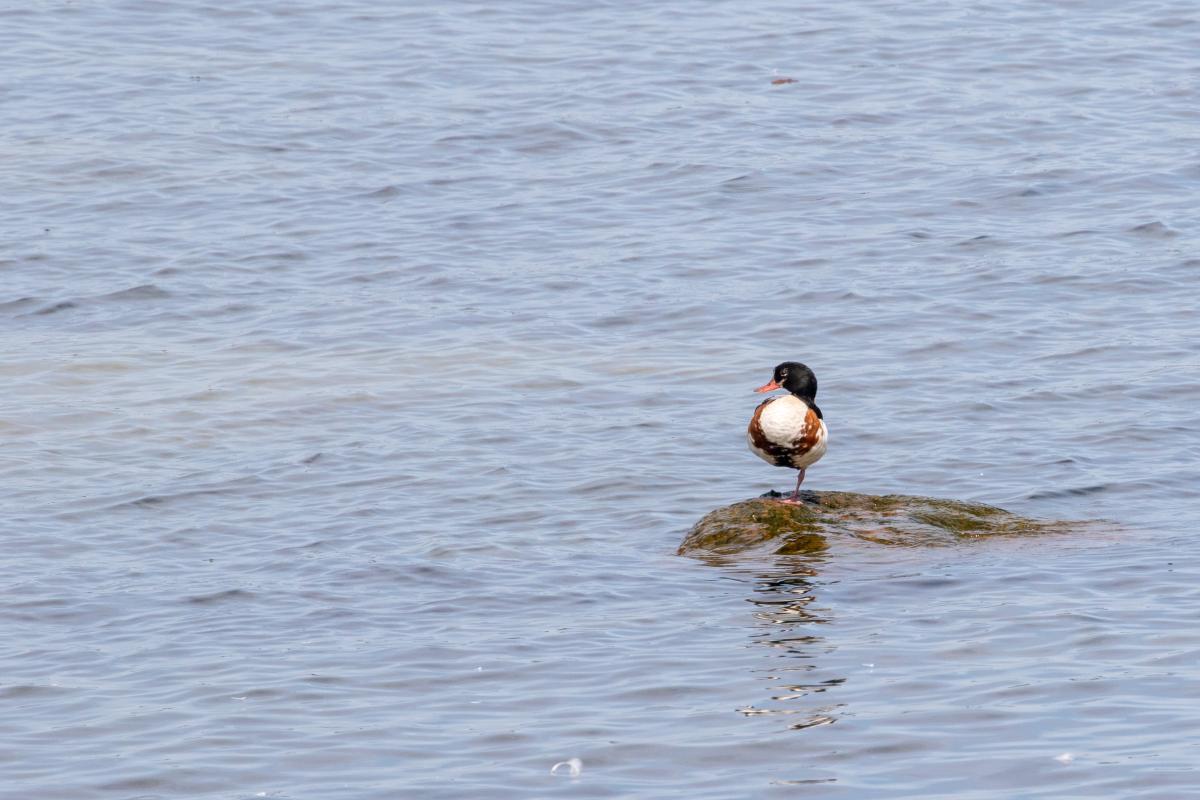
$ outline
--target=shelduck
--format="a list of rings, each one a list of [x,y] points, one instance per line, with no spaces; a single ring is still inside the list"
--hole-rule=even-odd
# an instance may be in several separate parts
[[[828,434],[821,410],[816,404],[817,380],[811,369],[800,362],[784,362],[775,367],[772,380],[753,391],[761,393],[782,389],[789,391],[788,395],[771,397],[763,401],[755,410],[748,426],[747,437],[750,449],[763,460],[774,465],[799,470],[795,490],[784,502],[800,503],[799,489],[808,467],[817,462],[826,452]]]

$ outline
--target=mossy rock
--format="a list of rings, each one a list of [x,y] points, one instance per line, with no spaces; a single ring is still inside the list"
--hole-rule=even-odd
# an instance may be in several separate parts
[[[679,555],[700,554],[728,555],[750,553],[783,555],[819,554],[828,548],[833,537],[850,537],[879,544],[902,546],[939,546],[983,537],[1068,532],[1082,523],[1042,521],[1021,517],[999,508],[983,504],[914,496],[802,491],[803,505],[782,502],[782,496],[775,492],[712,511],[695,524],[678,549]]]

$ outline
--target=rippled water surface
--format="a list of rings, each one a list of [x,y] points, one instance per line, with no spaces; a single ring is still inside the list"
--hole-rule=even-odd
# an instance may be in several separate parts
[[[670,797],[1175,798],[1200,795],[1200,548],[1194,536],[1200,457],[1197,207],[1200,190],[1200,15],[1186,2],[548,3],[195,2],[37,0],[0,9],[0,320],[3,330],[0,448],[4,533],[0,562],[0,796],[7,798],[666,798]],[[743,429],[773,364],[798,358],[816,369],[832,445],[806,484],[818,489],[925,494],[989,502],[1029,516],[1110,519],[1102,531],[934,548],[836,541],[820,556],[712,563],[673,555],[681,536],[705,512],[792,481],[748,452]]]

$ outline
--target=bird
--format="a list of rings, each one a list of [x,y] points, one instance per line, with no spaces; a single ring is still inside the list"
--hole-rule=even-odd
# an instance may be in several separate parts
[[[816,405],[817,379],[812,370],[803,363],[788,361],[774,367],[772,381],[754,390],[759,394],[785,388],[789,395],[766,398],[754,411],[747,430],[747,439],[751,451],[768,463],[798,470],[795,491],[782,502],[801,504],[799,489],[805,477],[806,470],[824,456],[827,446],[828,432],[820,408]]]

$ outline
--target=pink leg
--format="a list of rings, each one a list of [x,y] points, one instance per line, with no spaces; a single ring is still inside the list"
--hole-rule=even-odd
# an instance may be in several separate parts
[[[795,489],[792,496],[782,501],[794,504],[803,504],[799,497],[799,488],[805,476],[806,469],[799,469],[798,475]]]

